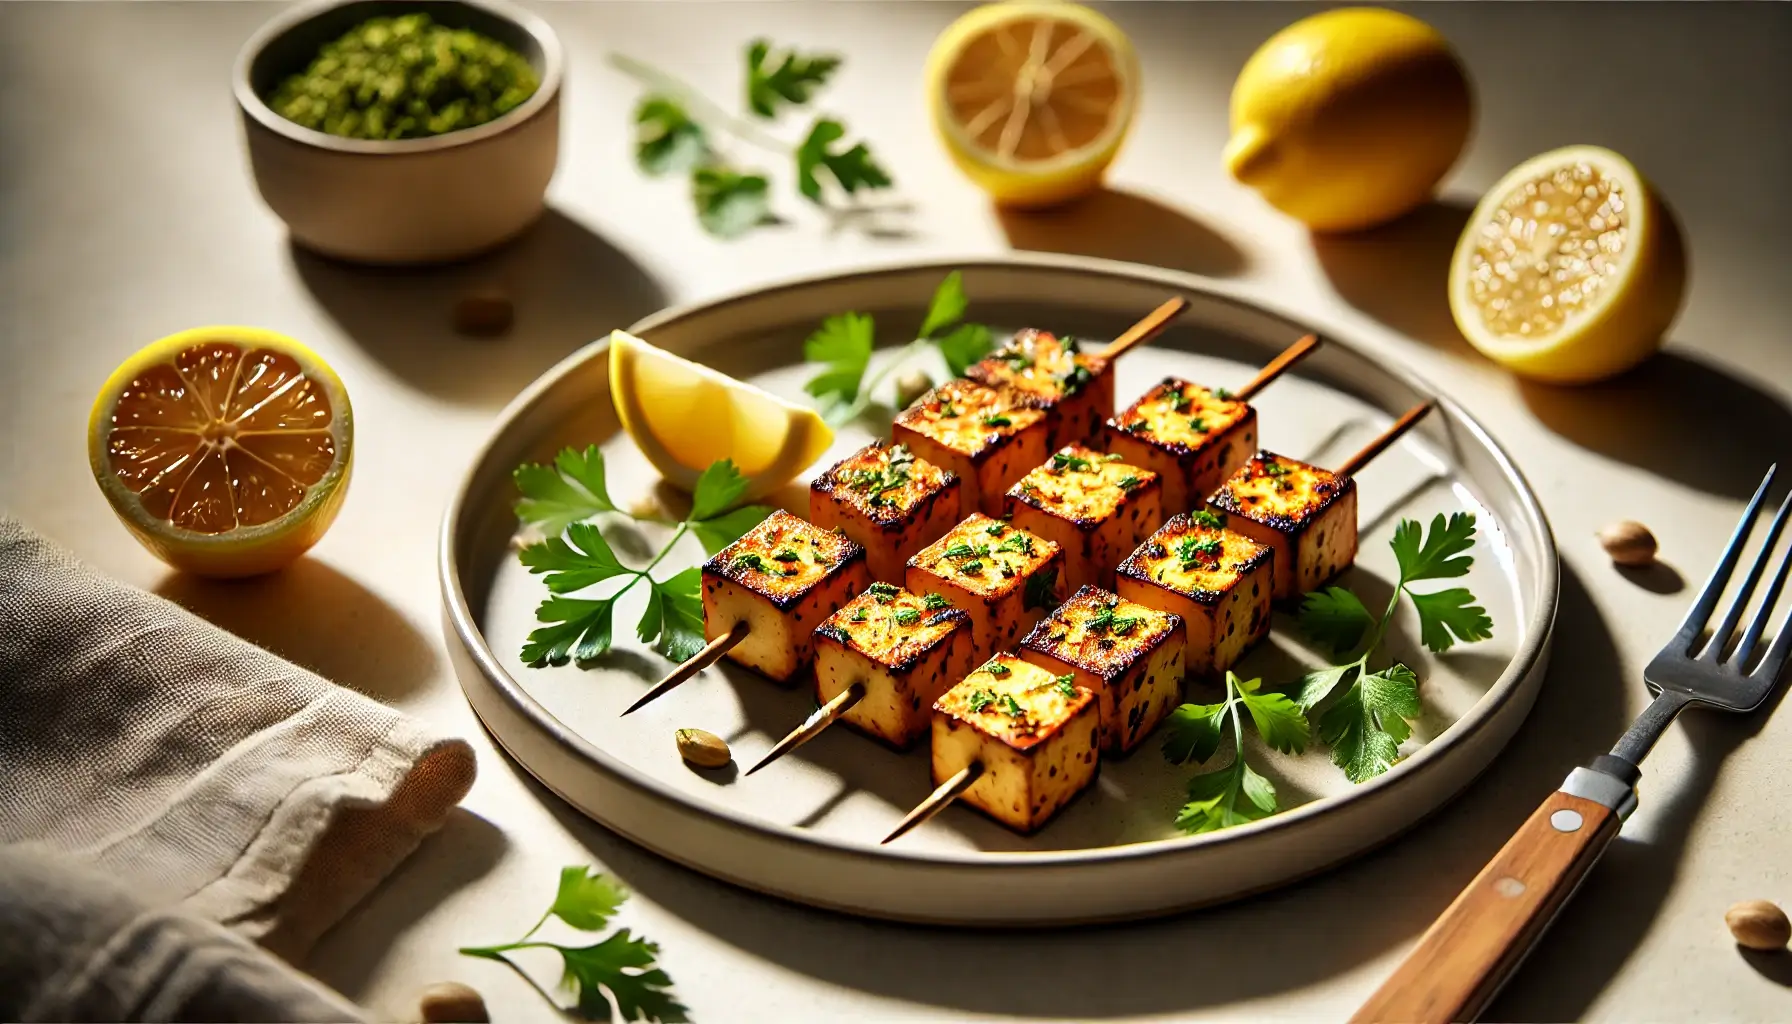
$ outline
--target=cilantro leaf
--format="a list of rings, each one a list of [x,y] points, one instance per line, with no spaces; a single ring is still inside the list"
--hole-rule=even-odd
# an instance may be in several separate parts
[[[1275,812],[1277,806],[1274,786],[1268,779],[1256,772],[1240,758],[1227,767],[1195,776],[1190,782],[1188,790],[1189,802],[1181,808],[1175,823],[1178,828],[1191,834],[1213,831],[1257,820]]]
[[[747,481],[730,459],[722,459],[711,463],[699,477],[693,489],[693,501],[690,519],[694,521],[710,520],[731,508],[740,498],[747,488]]]
[[[1244,705],[1259,733],[1272,749],[1285,753],[1298,753],[1304,750],[1309,738],[1309,727],[1303,709],[1284,694],[1260,691],[1261,679],[1243,680],[1228,672],[1229,682],[1235,689],[1239,700]]]
[[[663,619],[657,649],[665,656],[680,663],[695,655],[706,643],[700,592],[701,569],[693,566],[664,581],[653,581],[653,588],[659,600]]]
[[[1421,526],[1416,520],[1403,520],[1397,527],[1391,542],[1400,570],[1402,584],[1424,580],[1460,577],[1467,574],[1474,559],[1463,554],[1473,548],[1476,519],[1472,513],[1458,512],[1446,519],[1441,513],[1434,518],[1421,545]]]
[[[1320,718],[1320,736],[1332,749],[1332,759],[1353,782],[1360,783],[1385,772],[1398,760],[1398,746],[1412,734],[1408,720],[1417,716],[1420,710],[1416,676],[1404,665],[1396,664],[1381,672],[1363,676],[1342,694]]]
[[[1353,678],[1360,668],[1360,661],[1341,665],[1331,666],[1306,673],[1297,681],[1294,691],[1294,701],[1301,709],[1310,711],[1322,701],[1341,684]]]
[[[774,52],[769,41],[757,38],[749,45],[746,55],[746,92],[749,109],[758,116],[769,119],[776,116],[782,103],[797,106],[806,104],[842,63],[839,57],[823,54],[804,56],[792,50]]]
[[[854,311],[828,317],[804,343],[804,357],[807,361],[824,363],[828,368],[805,384],[805,391],[835,407],[850,405],[857,399],[874,344],[875,324],[871,316]]]
[[[562,868],[557,893],[549,912],[575,928],[585,931],[601,930],[629,895],[627,888],[605,875],[587,867],[574,865]]]
[[[650,94],[643,97],[636,109],[635,120],[636,163],[645,174],[656,176],[688,170],[706,161],[711,154],[704,129],[692,119],[680,103],[663,95]]]
[[[709,233],[725,239],[737,237],[768,219],[770,207],[768,179],[762,175],[754,173],[742,173],[714,163],[697,168],[691,177],[692,197],[700,224]]]
[[[1335,652],[1341,653],[1354,649],[1378,621],[1351,591],[1334,586],[1306,594],[1299,612],[1299,627],[1307,637]]]
[[[812,202],[823,204],[823,186],[817,175],[818,170],[825,169],[840,189],[850,195],[862,189],[879,189],[893,184],[886,171],[876,163],[865,143],[858,143],[841,152],[833,152],[830,147],[845,137],[845,129],[838,121],[824,118],[816,121],[805,140],[798,146],[795,156],[799,191]]]
[[[1431,652],[1440,653],[1452,647],[1457,641],[1474,642],[1486,639],[1492,634],[1492,622],[1485,609],[1473,603],[1474,595],[1465,588],[1453,588],[1431,594],[1407,593],[1419,615],[1421,627],[1421,640]]]
[[[689,531],[699,539],[707,554],[714,555],[737,540],[767,517],[773,510],[768,506],[749,504],[710,519],[691,521]]]
[[[520,655],[524,662],[536,668],[543,665],[560,666],[573,659],[581,663],[593,661],[607,651],[612,643],[611,626],[613,599],[583,599],[552,597],[538,607],[536,618],[546,624],[530,633]]]
[[[963,287],[961,271],[955,270],[947,275],[936,288],[917,336],[921,338],[931,338],[938,332],[956,323],[962,318],[968,307],[968,299]]]
[[[1174,764],[1205,762],[1216,753],[1222,738],[1228,702],[1207,705],[1183,704],[1173,711],[1165,723],[1165,737],[1162,749],[1164,758]]]
[[[514,471],[513,477],[522,497],[515,506],[520,522],[537,526],[546,533],[557,534],[571,523],[614,510],[615,506],[607,493],[604,457],[597,445],[590,445],[582,452],[569,447],[560,452],[551,466],[529,463],[521,465]]]
[[[961,376],[974,364],[988,355],[994,346],[992,334],[989,328],[984,324],[966,323],[958,326],[946,335],[935,340],[935,344],[944,358],[952,375]]]
[[[524,548],[519,553],[519,560],[534,574],[545,574],[545,582],[552,593],[565,593],[579,590],[611,578],[633,572],[621,564],[595,524],[580,522],[566,528],[566,539],[552,537]]]

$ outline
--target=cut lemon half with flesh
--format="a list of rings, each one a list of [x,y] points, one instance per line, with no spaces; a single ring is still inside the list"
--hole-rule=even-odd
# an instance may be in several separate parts
[[[242,577],[273,571],[296,559],[320,539],[336,516],[345,494],[352,459],[352,413],[343,383],[320,357],[292,338],[252,327],[200,327],[153,342],[122,363],[101,389],[89,417],[89,462],[100,488],[126,527],[153,553],[176,568],[206,577]]]
[[[1515,168],[1485,195],[1467,224],[1455,250],[1449,282],[1451,312],[1461,332],[1479,351],[1523,376],[1558,383],[1582,383],[1610,377],[1640,363],[1658,349],[1679,308],[1686,281],[1685,252],[1676,221],[1632,163],[1608,149],[1576,145],[1540,155]]]
[[[671,483],[688,491],[711,462],[730,458],[749,483],[743,501],[762,497],[792,480],[827,450],[833,433],[816,411],[784,400],[759,388],[663,350],[620,330],[610,337],[610,379],[613,401],[623,426],[650,463]]]
[[[1130,40],[1105,16],[1067,0],[1009,0],[973,9],[949,26],[936,41],[929,56],[925,79],[932,119],[949,153],[961,170],[998,202],[1016,206],[1046,206],[1072,199],[1097,187],[1124,140],[1136,109],[1140,80],[1138,57]]]

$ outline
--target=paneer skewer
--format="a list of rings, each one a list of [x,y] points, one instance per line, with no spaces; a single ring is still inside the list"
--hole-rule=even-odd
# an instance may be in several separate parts
[[[1434,404],[1427,400],[1413,407],[1334,472],[1268,451],[1256,452],[1206,500],[1210,510],[1226,515],[1229,528],[1274,550],[1274,600],[1293,600],[1323,584],[1353,563],[1357,548],[1357,498],[1354,475],[1430,412]]]
[[[1056,675],[1071,674],[1074,683],[1095,693],[1099,708],[1102,752],[1120,757],[1132,751],[1181,701],[1185,640],[1182,618],[1129,600],[1097,587],[1085,586],[1034,628],[1020,644],[1019,657]]]
[[[1062,448],[1016,483],[1005,495],[1005,512],[1010,523],[1057,544],[1064,554],[1065,590],[1072,592],[1086,585],[1113,587],[1114,567],[1162,521],[1161,480],[1153,471],[1122,462],[1120,456],[1101,453],[1075,443]]]
[[[865,548],[872,577],[885,583],[902,584],[908,558],[939,537],[973,509],[964,506],[964,483],[958,475],[915,456],[907,447],[875,441],[822,472],[810,485],[809,520],[823,529],[836,529]]]
[[[725,656],[777,682],[790,682],[813,661],[812,629],[872,584],[864,548],[842,534],[823,529],[782,510],[778,510],[705,563],[700,573],[705,634],[711,641],[623,712],[626,716],[674,688]]]
[[[1185,675],[1204,678],[1232,667],[1249,647],[1269,634],[1276,551],[1243,534],[1225,528],[1226,519],[1205,510],[1172,517],[1118,567],[1116,593],[1127,601],[1177,617],[1183,635]]]
[[[887,844],[935,815],[959,799],[1019,833],[1033,834],[1094,781],[1099,773],[1100,715],[1095,693],[1076,684],[1072,674],[1055,674],[1012,653],[998,654],[947,692],[933,705],[931,774],[937,788],[882,841]]]
[[[1164,509],[1170,513],[1187,511],[1226,480],[1258,446],[1257,415],[1249,400],[1320,345],[1317,335],[1308,334],[1283,351],[1236,393],[1207,388],[1176,377],[1167,377],[1124,410],[1106,421],[1099,447],[1158,474],[1162,481]]]

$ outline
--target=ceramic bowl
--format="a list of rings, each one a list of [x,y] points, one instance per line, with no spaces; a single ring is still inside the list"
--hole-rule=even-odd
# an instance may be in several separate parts
[[[285,223],[296,243],[327,256],[363,263],[400,264],[443,262],[464,258],[494,247],[518,235],[540,216],[557,159],[563,55],[559,40],[543,20],[528,12],[495,0],[332,0],[300,7],[271,22],[244,46],[235,68],[234,93],[242,115],[250,166],[260,195]],[[369,18],[422,11],[442,25],[470,28],[509,46],[533,64],[541,85],[524,104],[485,124],[428,138],[387,141],[342,138],[305,128],[280,116],[263,101],[283,77],[304,69],[324,44]]]

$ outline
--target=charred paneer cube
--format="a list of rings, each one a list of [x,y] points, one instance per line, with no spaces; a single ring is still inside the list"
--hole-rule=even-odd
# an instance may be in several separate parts
[[[1106,424],[1101,445],[1127,462],[1155,471],[1162,479],[1164,507],[1167,513],[1185,512],[1201,506],[1204,499],[1227,480],[1256,451],[1258,432],[1256,412],[1249,404],[1178,378],[1169,376]]]
[[[817,699],[825,703],[856,684],[865,694],[840,717],[847,724],[898,749],[906,749],[927,732],[933,703],[975,666],[969,616],[936,594],[918,595],[878,581],[830,617],[815,632],[815,667]]]
[[[705,636],[711,640],[728,633],[739,623],[747,626],[747,636],[726,654],[729,658],[779,682],[789,681],[812,662],[814,628],[872,583],[863,547],[840,533],[823,529],[778,509],[757,526],[706,562],[701,572]]]
[[[994,657],[945,693],[932,708],[932,776],[937,786],[973,763],[980,763],[983,771],[959,799],[1021,833],[1033,833],[1094,780],[1099,770],[1099,711],[1093,692],[1076,684],[1071,674],[1055,674],[1007,652]]]
[[[994,390],[970,380],[956,379],[933,389],[898,416],[893,427],[894,440],[925,460],[962,478],[965,509],[1000,515],[1004,492],[1030,469],[1045,459],[1048,449],[1049,428],[1044,411],[1017,404],[1013,393]]]
[[[1173,517],[1119,566],[1116,591],[1126,600],[1182,617],[1186,639],[1184,659],[1186,674],[1205,677],[1231,668],[1249,646],[1269,633],[1277,552],[1245,535],[1225,528],[1223,518],[1206,510]]]
[[[809,505],[811,522],[826,529],[836,529],[863,546],[873,578],[901,585],[909,557],[948,530],[972,509],[963,507],[964,484],[957,475],[915,456],[906,446],[873,442],[825,471],[812,482]]]
[[[1115,406],[1114,374],[1110,362],[1100,356],[1081,353],[1078,340],[1034,329],[1023,329],[991,356],[969,367],[966,377],[995,389],[1013,391],[1022,403],[1044,410],[1050,425],[1049,449],[1055,450],[1071,443],[1088,444],[1100,437],[1104,422],[1113,414]]]
[[[1070,674],[1075,684],[1094,692],[1099,707],[1103,751],[1119,756],[1132,750],[1181,702],[1181,682],[1185,672],[1185,632],[1182,617],[1131,601],[1097,587],[1084,587],[1041,622],[1021,642],[1020,657],[1056,675]]]
[[[1066,592],[1088,585],[1113,587],[1114,567],[1159,525],[1163,517],[1160,479],[1155,472],[1120,461],[1120,456],[1100,453],[1077,444],[1062,448],[1016,483],[1007,493],[1005,510],[1014,525],[1057,543],[1064,552]]]
[[[1229,515],[1229,527],[1275,549],[1275,599],[1292,601],[1317,588],[1352,564],[1357,550],[1357,495],[1354,478],[1341,478],[1322,468],[1266,451],[1257,453],[1207,500],[1211,509]]]
[[[905,587],[916,594],[936,594],[970,614],[975,658],[985,658],[996,651],[1009,648],[1061,599],[1064,559],[1058,544],[1003,521],[976,512],[909,560]]]

